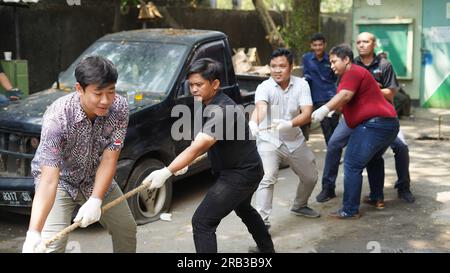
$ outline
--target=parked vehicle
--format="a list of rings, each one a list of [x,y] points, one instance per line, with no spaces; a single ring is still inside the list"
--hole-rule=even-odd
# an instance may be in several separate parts
[[[208,57],[220,61],[224,66],[225,72],[221,80],[222,90],[236,102],[245,105],[253,103],[254,93],[248,90],[240,91],[231,60],[231,52],[226,35],[218,31],[195,30],[149,29],[122,32],[104,36],[95,42],[78,57],[68,69],[60,74],[56,83],[50,89],[33,94],[27,98],[0,109],[0,206],[14,208],[31,208],[34,191],[33,179],[30,175],[30,163],[39,144],[43,115],[47,106],[60,97],[72,92],[75,83],[74,70],[77,63],[87,55],[101,55],[107,57],[116,65],[119,75],[116,87],[117,92],[129,99],[130,116],[128,129],[123,149],[118,162],[115,178],[125,193],[138,186],[149,173],[166,165],[190,144],[189,140],[175,141],[171,136],[171,125],[178,119],[171,116],[171,110],[176,105],[183,104],[193,108],[193,99],[185,82],[188,65],[199,58]],[[157,191],[143,191],[128,200],[131,209],[138,225],[159,219],[159,215],[170,208],[172,197],[172,186],[171,182],[207,169],[210,165],[206,159],[191,166],[188,173],[171,181]],[[252,76],[246,76],[246,85],[251,80]],[[261,82],[261,78],[255,77],[256,81]]]

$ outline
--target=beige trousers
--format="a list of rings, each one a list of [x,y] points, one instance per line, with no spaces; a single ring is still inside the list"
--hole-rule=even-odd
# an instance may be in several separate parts
[[[102,226],[107,229],[112,237],[113,247],[113,251],[117,253],[123,252],[126,253],[132,253],[136,252],[136,224],[128,205],[127,201],[124,201],[102,214],[99,221]],[[44,241],[49,239],[71,224],[72,220],[72,216],[76,206],[84,204],[86,200],[80,192],[74,201],[67,192],[63,188],[58,188],[54,204],[48,216],[41,234]],[[66,237],[53,243],[47,248],[47,252],[65,252],[68,238]],[[104,205],[124,194],[119,187],[115,186],[110,194],[104,198],[103,205]]]
[[[304,142],[301,146],[291,153],[284,144],[278,148],[268,142],[262,142],[258,144],[258,151],[263,162],[264,176],[256,191],[255,202],[255,207],[263,219],[266,223],[272,210],[272,205],[274,186],[277,181],[280,163],[284,162],[289,164],[291,168],[299,178],[299,182],[293,204],[294,208],[306,206],[309,198],[318,180],[318,173],[314,155]]]

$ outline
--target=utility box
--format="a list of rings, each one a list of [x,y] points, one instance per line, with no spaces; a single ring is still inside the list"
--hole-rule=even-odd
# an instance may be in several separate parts
[[[28,96],[29,92],[28,64],[26,60],[13,60],[9,61],[1,60],[1,64],[4,71],[14,88],[18,88],[21,90],[24,96]],[[3,93],[6,92],[0,84],[0,92]]]

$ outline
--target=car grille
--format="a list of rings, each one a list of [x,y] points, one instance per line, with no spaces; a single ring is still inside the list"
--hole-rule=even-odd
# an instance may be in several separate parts
[[[30,165],[39,142],[39,137],[35,136],[25,135],[20,133],[10,132],[0,130],[0,176],[7,177],[21,177],[30,176],[31,169]]]

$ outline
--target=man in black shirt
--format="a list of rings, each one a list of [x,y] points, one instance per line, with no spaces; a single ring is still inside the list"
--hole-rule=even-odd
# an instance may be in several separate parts
[[[217,253],[217,241],[215,232],[222,219],[234,210],[247,227],[261,252],[274,252],[273,242],[260,215],[250,204],[252,196],[263,176],[263,170],[262,163],[257,150],[255,141],[249,139],[249,129],[243,113],[232,100],[220,90],[220,76],[222,69],[220,63],[208,58],[204,58],[193,63],[189,69],[188,76],[190,90],[196,101],[201,101],[204,107],[202,129],[195,137],[191,145],[175,158],[169,166],[153,172],[142,183],[151,183],[150,189],[161,187],[170,176],[189,165],[193,160],[207,151],[214,173],[218,176],[217,180],[197,209],[192,219],[193,234],[196,251],[202,253]],[[227,114],[230,108],[236,112],[231,116]],[[236,131],[240,127],[245,131]]]
[[[387,59],[375,55],[374,50],[376,46],[376,40],[374,35],[367,32],[363,32],[358,35],[357,42],[357,48],[360,55],[354,59],[355,64],[359,65],[367,69],[373,76],[379,85],[386,99],[393,104],[395,95],[400,89],[395,72],[391,64]],[[410,159],[409,154],[409,149],[403,134],[400,130],[398,136],[390,146],[395,155],[395,163],[398,179],[395,184],[395,187],[398,191],[398,197],[409,203],[415,202],[415,198],[410,190],[410,184],[409,163]]]

